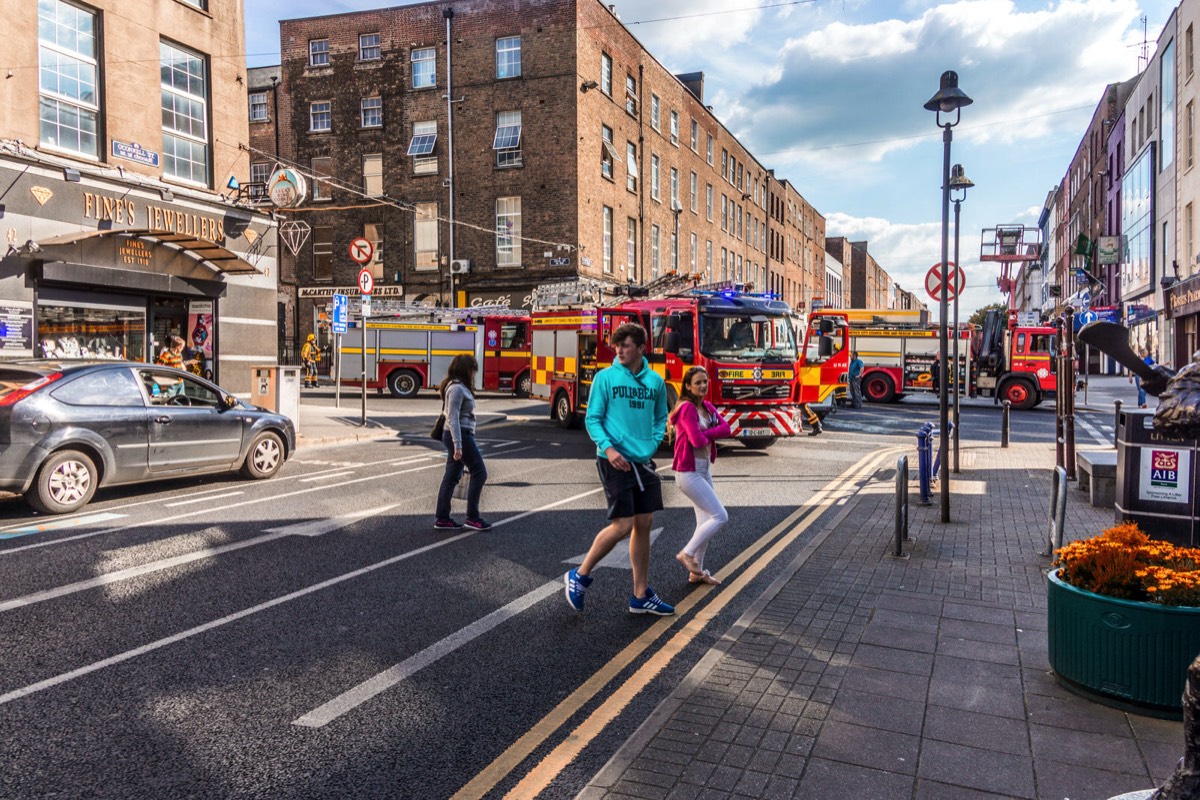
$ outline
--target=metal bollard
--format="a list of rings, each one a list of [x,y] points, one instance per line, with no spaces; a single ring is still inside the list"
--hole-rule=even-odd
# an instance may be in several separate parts
[[[940,476],[940,467],[943,454],[939,443],[939,448],[936,457],[933,461],[932,472],[931,471],[932,476]],[[948,431],[952,434],[954,429],[954,425],[953,421],[948,421]],[[932,449],[932,444],[930,446]]]
[[[917,432],[919,493],[918,506],[931,506],[930,493],[931,463],[931,441],[932,425],[927,423]]]
[[[909,499],[908,494],[908,456],[900,456],[897,462],[896,475],[896,497],[894,533],[895,537],[894,557],[900,558],[904,557],[902,542],[909,539],[908,534]]]
[[[1119,398],[1113,402],[1115,407],[1114,428],[1113,441],[1114,447],[1118,446],[1119,427],[1120,425],[1121,411],[1123,403]]]
[[[1050,504],[1047,533],[1047,549],[1039,553],[1043,556],[1053,556],[1054,549],[1061,548],[1064,534],[1068,479],[1066,470],[1060,466],[1056,466],[1054,470],[1051,487]]]
[[[1010,422],[1011,402],[1008,400],[1004,400],[1002,406],[1001,433],[1001,448],[1008,448],[1010,441]]]

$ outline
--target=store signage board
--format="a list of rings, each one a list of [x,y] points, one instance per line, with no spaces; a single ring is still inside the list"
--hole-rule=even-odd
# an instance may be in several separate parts
[[[32,303],[8,300],[0,303],[0,357],[33,357],[32,341],[33,325],[33,310]]]
[[[332,326],[335,333],[342,334],[346,334],[348,327],[348,296],[344,294],[336,293],[333,295],[332,320]]]
[[[358,295],[361,291],[357,285],[347,285],[343,286],[318,286],[302,287],[297,290],[298,299],[318,299],[329,300],[336,294]],[[403,296],[404,289],[402,284],[389,284],[387,285],[374,285],[372,293],[375,297],[384,297],[399,298]]]

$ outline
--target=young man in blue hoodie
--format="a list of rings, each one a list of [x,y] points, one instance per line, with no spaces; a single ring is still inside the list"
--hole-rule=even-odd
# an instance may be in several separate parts
[[[577,611],[582,610],[586,591],[592,582],[591,571],[622,540],[629,536],[634,591],[629,601],[629,612],[636,614],[672,615],[674,607],[662,601],[648,584],[651,526],[654,512],[663,509],[661,482],[651,459],[665,433],[668,413],[664,380],[650,368],[644,355],[647,341],[645,328],[635,323],[623,323],[612,333],[611,342],[618,356],[614,363],[596,374],[590,391],[586,420],[587,431],[597,446],[597,466],[607,499],[610,524],[597,534],[581,566],[564,574],[565,594],[568,604]]]

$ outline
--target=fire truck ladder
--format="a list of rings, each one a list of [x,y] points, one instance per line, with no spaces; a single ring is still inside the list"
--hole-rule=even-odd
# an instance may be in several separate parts
[[[1002,294],[1007,296],[1010,309],[1014,308],[1015,298],[1013,293],[1016,286],[1015,278],[1012,272],[1013,264],[1019,264],[1026,261],[1032,262],[1040,259],[1042,251],[1041,232],[1039,228],[1026,226],[1019,224],[1008,224],[982,230],[980,260],[997,262],[1001,263],[1001,272],[997,280],[997,285]]]
[[[625,288],[630,298],[639,299],[658,299],[681,293],[693,289],[696,285],[699,278],[671,271],[641,286],[631,285]]]
[[[455,322],[493,316],[518,316],[526,314],[525,310],[506,307],[490,306],[459,308],[432,307],[411,305],[388,306],[382,313],[372,315],[372,319],[390,318],[419,319],[432,322]]]
[[[586,278],[576,278],[567,280],[537,285],[532,300],[534,309],[539,310],[602,305],[605,301],[605,297],[620,293],[622,287]]]

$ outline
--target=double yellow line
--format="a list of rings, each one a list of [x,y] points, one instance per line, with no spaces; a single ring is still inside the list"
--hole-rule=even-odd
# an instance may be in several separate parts
[[[538,796],[622,711],[736,597],[837,501],[853,495],[856,483],[874,472],[882,461],[903,448],[891,448],[864,456],[747,548],[715,575],[724,583],[767,547],[736,579],[723,586],[712,602],[703,608],[613,692],[556,747],[539,762],[505,795],[505,799],[524,800]],[[706,585],[694,591],[676,605],[675,617],[662,617],[560,703],[453,796],[454,800],[482,798],[513,772],[613,680],[714,590]]]

